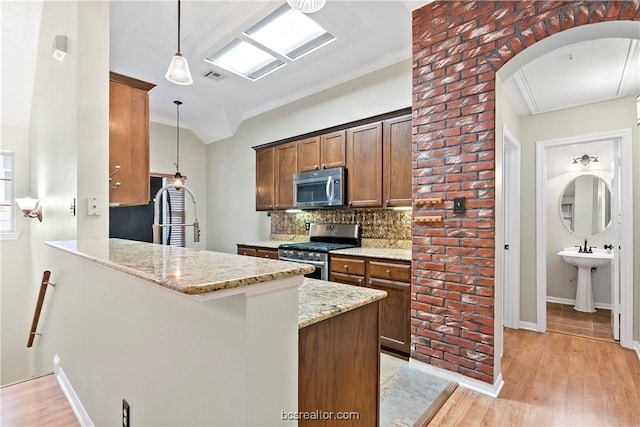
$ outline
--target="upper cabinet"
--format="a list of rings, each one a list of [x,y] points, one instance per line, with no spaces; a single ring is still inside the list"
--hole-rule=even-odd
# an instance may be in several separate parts
[[[347,157],[348,207],[353,208],[378,207],[382,206],[382,174],[383,170],[382,153],[382,122],[377,122],[348,129],[346,134],[347,140]]]
[[[383,121],[383,194],[385,207],[411,206],[412,198],[412,125],[411,116],[409,115]]]
[[[110,73],[109,143],[109,168],[110,174],[114,172],[110,183],[109,202],[121,205],[146,205],[150,202],[149,179],[150,174],[149,157],[149,103],[148,92],[156,85],[115,73]]]
[[[341,130],[323,135],[305,139],[297,142],[298,152],[298,172],[302,172],[346,166],[345,130]]]
[[[256,149],[256,210],[272,210],[287,209],[293,207],[293,176],[297,171],[297,146],[295,142],[294,142]]]

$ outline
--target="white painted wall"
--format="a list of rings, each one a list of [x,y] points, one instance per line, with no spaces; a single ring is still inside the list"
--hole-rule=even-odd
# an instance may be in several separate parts
[[[521,220],[521,321],[536,323],[536,277],[535,246],[535,142],[539,141],[626,128],[632,128],[633,137],[633,161],[634,183],[640,183],[640,129],[636,124],[635,96],[538,115],[520,118],[520,131],[518,137],[522,145]],[[640,233],[636,233],[634,237],[634,326],[634,339],[638,341],[640,332]],[[640,224],[640,184],[634,186],[634,224]]]
[[[193,243],[193,233],[191,228],[186,230],[187,247],[202,249],[206,248],[207,228],[206,214],[207,202],[207,149],[205,144],[188,129],[180,129],[180,172],[187,177],[187,185],[194,192],[197,202],[197,213],[201,228],[201,237],[199,243]],[[150,122],[150,169],[152,173],[168,174],[173,175],[176,170],[174,163],[176,159],[176,127]],[[187,194],[187,223],[193,223],[195,217],[191,200]]]
[[[310,132],[411,106],[411,89],[412,79],[411,60],[406,60],[388,67],[255,117],[243,122],[234,137],[211,144],[207,147],[207,165],[208,169],[207,184],[208,195],[207,216],[207,249],[235,253],[237,242],[269,239],[270,223],[266,213],[255,212],[255,152],[251,147]]]
[[[130,404],[132,425],[161,426],[290,426],[296,423],[281,420],[281,411],[295,411],[297,407],[298,355],[298,284],[302,283],[302,276],[278,280],[285,286],[266,292],[256,291],[254,295],[240,295],[202,302],[46,245],[43,255],[61,267],[50,278],[57,286],[47,299],[43,337],[37,340],[38,351],[36,363],[39,371],[51,369],[53,357],[57,354],[61,360],[61,366],[84,408],[95,426],[120,426],[123,397]]]
[[[0,386],[27,378],[27,350],[26,345],[31,318],[29,312],[33,310],[30,248],[30,225],[34,220],[23,217],[21,212],[14,204],[14,209],[16,232],[20,233],[18,240],[0,240]],[[29,149],[28,128],[3,125],[2,130],[0,148],[14,153],[14,191],[17,198],[29,195]]]
[[[43,223],[31,222],[32,275],[28,285],[34,289],[31,304],[35,305],[35,293],[43,270],[51,270],[54,275],[61,267],[48,257],[44,250],[44,241],[108,236],[108,99],[109,11],[108,2],[44,2],[38,47],[33,103],[29,130],[30,154],[30,194],[43,202]],[[51,54],[51,43],[56,35],[66,35],[68,51],[63,62],[56,61]],[[100,197],[103,215],[90,217],[85,214],[88,196]],[[77,198],[77,216],[72,216],[69,209],[73,198]],[[32,370],[30,374],[43,373]]]

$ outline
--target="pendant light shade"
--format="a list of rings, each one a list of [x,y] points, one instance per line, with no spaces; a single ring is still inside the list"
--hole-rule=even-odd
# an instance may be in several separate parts
[[[168,69],[165,75],[165,78],[172,83],[180,85],[189,85],[193,83],[187,60],[187,59],[182,56],[180,48],[180,36],[181,14],[181,5],[180,0],[178,0],[178,51],[172,58]]]
[[[300,11],[304,13],[313,13],[318,11],[324,7],[326,0],[286,0],[289,6]]]
[[[172,58],[168,69],[164,77],[169,81],[175,84],[182,85],[189,85],[193,83],[187,60],[182,55],[179,51]]]

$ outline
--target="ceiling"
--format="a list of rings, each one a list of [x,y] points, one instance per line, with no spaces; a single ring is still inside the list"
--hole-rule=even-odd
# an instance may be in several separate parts
[[[207,144],[233,135],[243,121],[253,116],[408,58],[411,54],[411,11],[425,4],[428,0],[363,1],[329,1],[322,10],[310,16],[336,36],[337,40],[254,82],[213,67],[203,58],[282,5],[285,0],[261,1],[220,0],[216,1],[182,0],[182,54],[188,58],[194,82],[191,86],[179,86],[169,83],[164,77],[171,57],[177,49],[177,1],[110,1],[110,70],[157,84],[150,94],[150,114],[153,121],[174,125],[176,121],[174,99],[182,100],[181,125],[190,129]],[[505,93],[520,116],[529,115],[640,93],[639,42],[627,39],[601,39],[568,46],[544,55],[526,65],[505,82]],[[12,2],[2,1],[2,122],[27,127],[29,115],[31,98],[36,60],[37,25],[42,3],[26,1]],[[202,75],[212,68],[225,76],[215,82]]]

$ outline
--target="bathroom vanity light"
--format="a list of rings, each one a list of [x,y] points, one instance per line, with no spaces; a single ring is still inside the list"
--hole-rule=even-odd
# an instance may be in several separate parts
[[[42,223],[42,209],[39,204],[39,200],[30,198],[16,198],[15,200],[19,207],[22,211],[24,216],[30,218],[37,218]]]
[[[576,165],[580,164],[584,168],[588,168],[591,163],[599,163],[599,161],[597,157],[591,156],[584,154],[583,156],[576,158],[573,159],[572,165]]]

